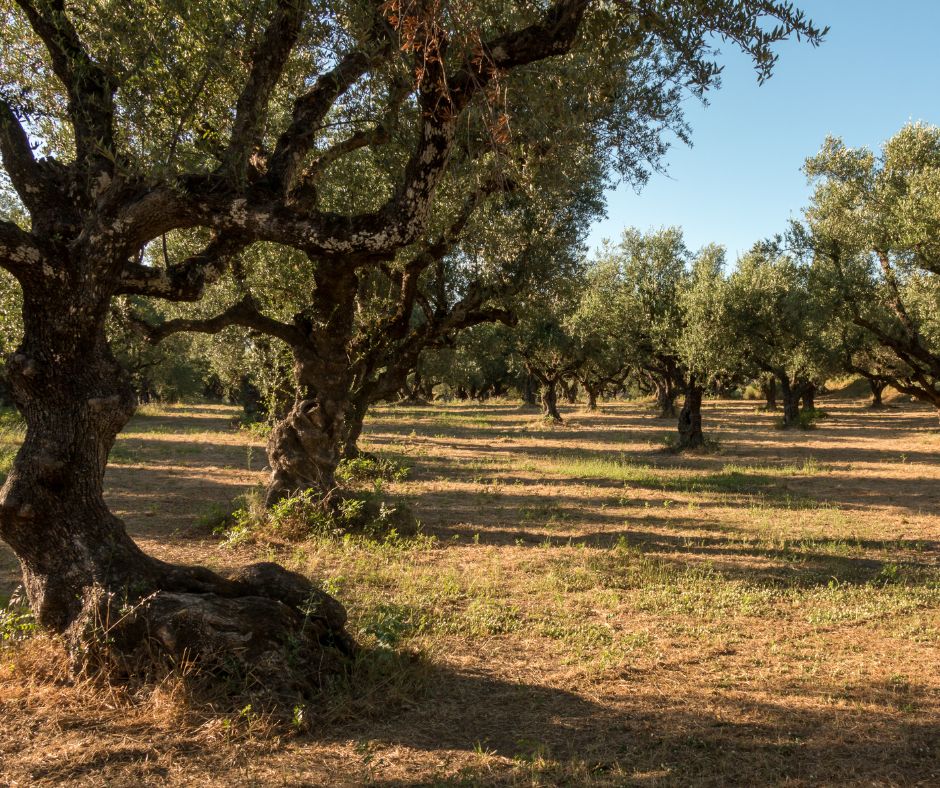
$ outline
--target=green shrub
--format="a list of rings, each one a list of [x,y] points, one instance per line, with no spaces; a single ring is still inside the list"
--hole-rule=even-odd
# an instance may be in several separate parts
[[[827,412],[817,409],[805,410],[806,409],[800,411],[799,418],[799,427],[802,429],[815,429],[817,421],[829,417]]]
[[[294,542],[314,538],[338,538],[350,533],[359,533],[372,537],[396,537],[403,533],[414,533],[417,529],[417,524],[408,506],[401,502],[391,502],[372,494],[354,494],[324,499],[314,490],[303,491],[279,501],[268,509],[264,506],[263,493],[259,490],[244,497],[242,506],[234,511],[214,530],[232,544],[271,540]]]
[[[36,629],[36,622],[25,598],[21,585],[14,592],[6,604],[0,608],[0,643],[4,642],[24,640],[32,636]]]
[[[410,472],[410,468],[390,459],[362,455],[348,460],[342,460],[337,468],[336,479],[342,483],[347,484],[353,481],[374,480],[378,479],[397,482],[404,481]]]
[[[759,385],[755,383],[751,383],[745,387],[742,395],[744,400],[755,401],[764,399],[764,395]]]

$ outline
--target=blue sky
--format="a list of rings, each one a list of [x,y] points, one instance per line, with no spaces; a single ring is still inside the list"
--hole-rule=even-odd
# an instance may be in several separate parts
[[[841,137],[850,145],[876,148],[911,119],[940,125],[940,0],[795,0],[818,25],[832,27],[820,48],[788,42],[778,48],[780,56],[773,78],[760,87],[746,59],[724,44],[722,88],[711,93],[707,108],[691,98],[686,103],[687,116],[693,128],[693,148],[676,142],[667,156],[668,175],[655,174],[638,195],[628,184],[607,194],[608,218],[593,227],[587,243],[594,249],[604,237],[617,240],[623,227],[682,226],[688,247],[695,249],[711,241],[726,245],[730,261],[760,239],[781,231],[791,216],[797,217],[810,192],[800,168],[805,158],[818,150],[828,133]]]

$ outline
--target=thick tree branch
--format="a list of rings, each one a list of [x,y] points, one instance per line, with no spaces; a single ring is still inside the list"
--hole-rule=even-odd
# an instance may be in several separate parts
[[[28,136],[16,115],[8,104],[0,97],[0,160],[22,202],[31,213],[35,213],[42,209],[46,192],[40,168],[34,157]]]
[[[342,57],[334,68],[320,76],[312,87],[295,101],[291,123],[278,139],[273,153],[269,160],[266,182],[273,191],[282,195],[289,192],[322,123],[337,99],[341,96],[372,68],[383,60],[391,50],[391,42],[381,8],[385,4],[376,2],[374,9],[374,23],[364,49],[350,52]]]
[[[887,253],[880,250],[875,250],[887,285],[891,292],[891,302],[892,308],[912,343],[917,342],[918,332],[902,300],[896,276]]]
[[[938,358],[922,345],[916,335],[907,334],[906,339],[900,339],[886,331],[876,324],[859,315],[854,318],[856,325],[872,333],[883,345],[887,347],[902,361],[915,370],[920,363],[933,375],[940,378],[940,358]]]
[[[366,338],[370,346],[364,352],[369,355],[377,352],[391,340],[400,340],[407,334],[415,306],[419,297],[419,286],[422,272],[434,266],[437,270],[435,278],[438,292],[438,302],[433,312],[429,310],[429,322],[447,315],[447,306],[442,296],[446,288],[443,267],[443,259],[454,250],[464,229],[475,211],[487,196],[497,191],[509,189],[508,185],[494,180],[486,183],[467,197],[451,222],[437,238],[423,243],[415,256],[396,280],[399,287],[398,306],[394,313]],[[385,273],[390,279],[394,279],[394,273],[386,269]],[[425,296],[424,303],[428,303]]]
[[[175,209],[160,205],[166,221],[208,225],[221,232],[234,231],[301,249],[314,256],[355,261],[392,254],[419,237],[424,228],[434,191],[445,171],[460,112],[500,69],[520,65],[567,51],[572,44],[588,0],[561,0],[546,12],[542,22],[495,39],[483,48],[489,55],[469,55],[454,75],[447,75],[440,47],[447,43],[430,37],[415,54],[423,67],[419,89],[419,137],[398,187],[387,203],[376,212],[352,216],[309,210],[309,206],[285,204],[285,199],[325,117],[337,99],[390,52],[388,29],[378,3],[371,50],[348,53],[295,102],[293,121],[280,138],[269,160],[267,173],[252,192],[251,199],[212,192],[208,185],[190,187],[191,196]]]
[[[26,232],[12,222],[0,221],[0,267],[8,271],[22,281],[32,275],[38,270],[42,271],[43,255],[30,234]]]
[[[121,274],[121,283],[116,293],[124,295],[145,295],[172,301],[195,301],[201,298],[206,286],[218,280],[228,267],[231,259],[249,244],[240,235],[227,235],[214,238],[202,251],[183,261],[165,268],[152,267],[128,260]]]
[[[460,71],[449,80],[455,93],[473,93],[500,72],[552,56],[566,53],[573,44],[584,14],[590,4],[589,0],[559,0],[546,11],[541,21],[522,29],[509,32],[484,43],[482,56],[468,59]]]
[[[49,53],[54,73],[65,88],[68,99],[68,113],[75,132],[76,158],[80,161],[92,163],[95,170],[109,174],[113,173],[114,155],[113,125],[114,111],[113,98],[114,86],[103,68],[91,58],[66,13],[63,0],[15,0],[26,14],[31,26],[44,43]],[[107,184],[101,182],[100,189]]]
[[[389,93],[388,104],[381,119],[372,128],[359,131],[329,147],[319,154],[300,179],[300,188],[314,184],[318,180],[329,165],[343,157],[361,148],[385,144],[391,140],[391,131],[396,126],[400,109],[413,87],[409,80],[399,79],[392,86]]]
[[[307,0],[278,0],[268,27],[253,54],[251,67],[248,78],[236,106],[236,111],[230,143],[224,157],[223,168],[238,181],[243,180],[250,156],[261,144],[270,99],[299,35],[304,14],[308,4]]]
[[[429,34],[416,53],[423,67],[419,96],[419,107],[421,114],[418,143],[407,164],[402,182],[387,204],[373,217],[363,217],[362,225],[373,225],[378,218],[380,226],[391,229],[386,235],[401,244],[413,242],[423,228],[434,192],[445,170],[454,138],[458,117],[474,97],[501,71],[567,52],[573,44],[589,0],[561,0],[548,9],[540,22],[496,38],[484,44],[481,53],[469,54],[454,74],[446,74],[443,53],[446,43]]]
[[[230,326],[237,325],[279,338],[293,346],[302,341],[303,337],[301,333],[295,326],[276,320],[265,315],[259,310],[252,296],[247,295],[217,316],[204,319],[189,319],[181,318],[169,320],[155,327],[139,319],[134,320],[145,333],[151,343],[156,344],[171,335],[183,332],[191,332],[215,334]]]

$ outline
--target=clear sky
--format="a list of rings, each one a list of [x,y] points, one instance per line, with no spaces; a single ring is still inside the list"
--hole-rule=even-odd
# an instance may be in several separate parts
[[[629,184],[607,193],[608,218],[593,227],[587,243],[594,249],[603,238],[618,239],[623,227],[682,226],[688,246],[694,250],[711,241],[726,245],[730,261],[760,239],[783,230],[789,217],[798,217],[810,193],[800,167],[807,156],[817,152],[828,133],[843,138],[848,145],[877,147],[911,119],[940,125],[940,0],[795,0],[818,25],[832,27],[820,48],[788,42],[779,47],[780,58],[773,77],[760,87],[746,58],[724,44],[722,87],[710,94],[707,108],[693,99],[686,101],[686,112],[693,129],[691,149],[677,141],[666,156],[668,175],[654,174],[638,195]]]

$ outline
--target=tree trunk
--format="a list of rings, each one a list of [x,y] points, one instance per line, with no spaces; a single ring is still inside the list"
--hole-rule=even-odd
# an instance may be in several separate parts
[[[698,448],[705,444],[702,430],[701,407],[703,392],[702,388],[693,384],[688,387],[686,391],[683,406],[678,417],[678,445],[680,449]]]
[[[58,319],[60,308],[45,326],[34,317],[29,320],[22,345],[7,363],[15,403],[27,421],[26,436],[2,490],[3,506],[2,535],[21,561],[27,595],[39,623],[58,632],[65,631],[80,613],[82,600],[76,589],[126,584],[138,575],[144,577],[153,572],[152,563],[127,536],[122,523],[109,512],[102,495],[106,461],[117,434],[134,412],[134,396],[128,375],[121,369],[107,347],[103,330],[92,321],[84,326]],[[27,297],[25,309],[39,313],[44,308]]]
[[[775,376],[769,376],[763,380],[761,387],[762,392],[765,398],[765,410],[769,411],[773,411],[777,409],[777,380]]]
[[[537,397],[537,383],[532,374],[526,374],[525,383],[523,390],[523,406],[534,407],[538,406]]]
[[[596,411],[597,407],[598,387],[593,386],[583,385],[587,394],[587,411]]]
[[[786,428],[799,424],[799,406],[800,398],[799,394],[790,383],[789,379],[786,375],[779,376],[783,403],[783,426]]]
[[[577,401],[577,392],[578,384],[576,380],[569,383],[562,381],[561,385],[566,402],[570,404],[575,404]]]
[[[562,418],[557,408],[557,396],[556,381],[543,381],[541,399],[543,416],[555,423],[562,423]]]
[[[420,397],[426,405],[434,400],[434,388],[436,384],[433,380],[423,380],[421,386],[415,388],[415,392],[418,397]]]
[[[327,645],[349,652],[353,645],[344,631],[345,610],[303,577],[269,564],[253,566],[227,579],[204,568],[169,565],[144,554],[128,535],[122,522],[107,509],[102,492],[107,458],[118,433],[133,413],[134,399],[129,376],[116,362],[105,339],[104,319],[110,295],[105,284],[94,282],[61,289],[64,293],[24,291],[24,340],[8,363],[13,399],[27,421],[27,434],[0,493],[0,537],[10,545],[20,561],[30,605],[40,626],[64,635],[77,665],[138,672],[166,659],[178,664],[184,660],[233,676],[247,676],[274,695],[303,693],[319,683],[319,669],[296,670],[296,656],[329,670],[337,667]]]
[[[872,400],[870,404],[871,408],[879,409],[884,407],[882,396],[883,392],[887,385],[887,381],[875,378],[868,378],[872,395]]]
[[[811,382],[807,381],[802,384],[801,389],[802,409],[804,413],[812,413],[815,409],[815,400],[816,386]]]
[[[656,399],[658,414],[657,418],[675,418],[676,414],[675,401],[678,394],[668,379],[664,381],[657,381],[656,386]]]
[[[333,498],[336,487],[335,472],[343,449],[344,422],[351,395],[354,373],[348,357],[348,349],[354,328],[354,306],[358,283],[354,270],[340,264],[318,268],[309,324],[303,345],[293,347],[297,385],[297,398],[288,416],[276,424],[270,435],[267,448],[271,476],[266,493],[266,504],[270,506],[284,498],[306,490],[313,490],[326,501]]]
[[[364,418],[367,411],[367,406],[360,402],[356,402],[348,408],[344,422],[344,431],[342,459],[349,460],[359,457],[362,453],[357,445],[363,428]]]

